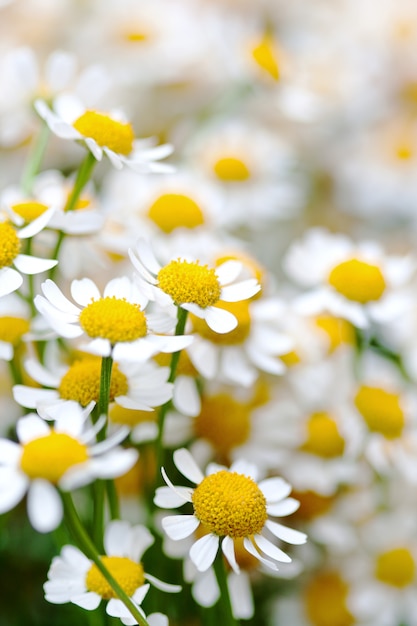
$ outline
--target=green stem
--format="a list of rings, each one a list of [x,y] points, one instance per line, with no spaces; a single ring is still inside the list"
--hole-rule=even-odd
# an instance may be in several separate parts
[[[120,519],[120,510],[118,496],[116,489],[115,484],[113,480],[106,480],[106,490],[111,519]]]
[[[223,615],[222,626],[237,626],[238,622],[235,618],[233,614],[229,593],[228,589],[226,568],[222,553],[219,551],[214,562],[214,568],[217,580],[221,595],[219,600],[222,610]]]
[[[72,192],[66,204],[65,211],[70,211],[74,210],[81,194],[85,186],[91,177],[92,171],[96,163],[96,159],[90,151],[88,151],[87,154],[78,171]]]
[[[94,544],[91,540],[82,524],[69,493],[62,492],[61,495],[63,500],[65,513],[65,520],[74,539],[78,546],[94,563],[112,588],[115,594],[125,605],[137,621],[140,626],[149,626],[147,621],[139,610],[137,606],[125,592],[103,563],[101,557]]]
[[[43,124],[34,144],[33,145],[21,179],[21,187],[24,193],[28,195],[32,194],[33,181],[40,168],[41,163],[45,152],[50,132],[47,125]]]
[[[97,419],[102,415],[108,416],[108,412],[110,397],[110,391],[111,379],[113,363],[113,359],[111,355],[102,358],[101,366],[99,399],[97,404],[96,413]],[[104,427],[97,435],[98,440],[101,441],[105,439],[106,428]]]

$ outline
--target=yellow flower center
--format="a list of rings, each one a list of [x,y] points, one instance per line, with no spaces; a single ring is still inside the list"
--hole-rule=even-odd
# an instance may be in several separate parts
[[[282,362],[288,367],[291,367],[296,365],[301,362],[301,359],[299,355],[295,350],[292,350],[284,354],[279,357]]]
[[[238,324],[236,328],[227,333],[220,334],[210,329],[205,321],[193,315],[190,316],[193,326],[194,331],[206,339],[219,345],[237,345],[243,343],[249,336],[251,328],[251,321],[248,301],[232,302],[225,302],[219,301],[216,306],[233,314],[238,319]]]
[[[328,279],[329,284],[337,291],[348,299],[365,304],[371,301],[379,300],[385,291],[386,285],[384,277],[379,267],[357,259],[350,259],[334,267],[330,273]]]
[[[405,417],[402,409],[399,395],[385,390],[381,388],[368,386],[361,386],[358,391],[355,398],[355,404],[365,421],[370,431],[379,433],[383,435],[388,439],[392,439],[400,437],[405,424]]]
[[[309,419],[307,425],[307,437],[306,442],[302,445],[302,450],[326,458],[330,458],[342,455],[345,447],[345,442],[343,438],[340,434],[336,423],[333,418],[324,412],[318,412],[312,414]]]
[[[59,387],[60,397],[66,400],[72,400],[77,402],[83,406],[87,406],[91,401],[98,402],[100,391],[101,362],[100,358],[89,357],[74,362],[62,378]],[[115,398],[124,395],[128,392],[128,382],[126,377],[123,373],[119,371],[117,363],[114,363],[112,368],[109,398],[110,402],[113,402]]]
[[[415,562],[409,550],[403,547],[399,547],[380,554],[377,558],[375,573],[377,579],[384,583],[400,588],[406,587],[414,581],[415,573]]]
[[[143,568],[140,563],[136,563],[127,557],[109,556],[102,556],[101,561],[128,596],[131,597],[137,589],[143,585],[145,581]],[[94,592],[106,600],[117,597],[114,591],[95,564],[93,564],[87,573],[85,583],[88,591]]]
[[[250,171],[247,165],[240,159],[232,156],[224,157],[216,161],[213,167],[215,175],[221,180],[225,182],[242,182],[248,180],[250,177]]]
[[[167,193],[158,197],[153,203],[149,209],[148,216],[163,232],[170,233],[176,229],[181,227],[191,229],[204,224],[204,215],[201,209],[193,199],[185,195],[176,193]]]
[[[114,119],[107,115],[93,110],[88,110],[79,117],[73,124],[74,128],[85,137],[94,139],[99,146],[106,147],[115,152],[124,155],[129,155],[133,149],[134,133],[131,125]]]
[[[222,470],[204,478],[194,491],[192,498],[196,517],[212,532],[220,536],[229,536],[234,538],[251,536],[261,532],[267,519],[266,500],[263,494],[253,479],[235,472],[230,472]]]
[[[329,352],[332,353],[340,346],[344,344],[353,344],[355,340],[355,336],[353,326],[348,322],[346,320],[329,315],[320,315],[314,320],[317,327],[324,331],[329,340]]]
[[[25,319],[16,317],[8,316],[0,317],[0,340],[11,344],[16,347],[24,334],[28,331],[30,326],[29,322]]]
[[[272,37],[268,34],[264,34],[261,40],[252,50],[252,57],[256,64],[276,81],[278,81],[280,77],[280,71],[275,49],[274,48],[274,42]]]
[[[143,337],[147,334],[147,326],[146,317],[138,304],[134,304],[122,299],[112,296],[93,301],[84,308],[79,317],[80,324],[82,328],[89,337],[108,339],[112,345],[119,342],[131,342]]]
[[[176,305],[180,305],[186,303],[194,303],[203,308],[216,304],[220,298],[221,292],[221,287],[214,269],[209,268],[207,265],[202,266],[197,262],[190,262],[178,259],[171,262],[160,270],[158,274],[158,285],[162,291],[170,295]]]
[[[132,427],[144,422],[152,422],[156,421],[156,411],[146,411],[126,408],[116,404],[111,407],[109,414],[110,420],[114,423],[123,424]]]
[[[145,42],[145,41],[149,40],[149,34],[146,33],[138,30],[132,31],[128,30],[130,31],[125,32],[124,35],[124,39],[128,41],[128,42],[137,43]]]
[[[308,490],[301,492],[294,489],[291,496],[300,502],[300,506],[295,515],[297,518],[308,521],[329,511],[335,500],[335,496],[324,496],[316,492]]]
[[[28,201],[15,204],[11,207],[14,212],[23,218],[26,222],[30,222],[34,220],[48,210],[48,206],[42,203],[35,201]]]
[[[226,455],[235,447],[243,444],[249,437],[251,428],[250,423],[250,408],[244,404],[237,401],[225,393],[210,397],[203,396],[201,411],[194,421],[194,428],[196,436],[208,440],[214,447],[217,452],[221,454]]]
[[[7,267],[11,265],[20,252],[21,243],[16,231],[10,223],[6,222],[2,222],[0,225],[0,268]]]
[[[194,366],[191,361],[186,350],[182,350],[180,353],[176,371],[177,375],[181,375],[193,377],[198,377],[199,373]],[[167,353],[160,353],[154,356],[155,362],[161,366],[170,366],[172,358],[172,355]]]
[[[395,147],[395,156],[401,161],[407,161],[413,158],[414,154],[413,147],[410,142],[404,141],[400,143]]]
[[[69,468],[73,466],[84,462],[88,460],[89,456],[86,446],[67,434],[52,431],[47,435],[43,436],[33,440],[23,445],[23,450],[20,462],[21,470],[28,476],[33,479],[38,478],[42,478],[56,484]]]
[[[309,619],[314,626],[350,626],[356,622],[348,609],[346,603],[348,592],[348,586],[338,573],[334,572],[324,572],[317,575],[307,586],[305,590],[304,600],[307,615]]]

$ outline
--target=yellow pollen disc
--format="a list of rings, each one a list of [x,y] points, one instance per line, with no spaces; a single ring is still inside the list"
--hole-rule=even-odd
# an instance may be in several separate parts
[[[315,320],[317,327],[324,331],[329,340],[329,352],[332,353],[340,346],[344,344],[353,344],[355,340],[355,336],[353,326],[348,322],[346,320],[329,315],[320,315]]]
[[[133,596],[134,592],[145,583],[144,572],[142,565],[134,562],[130,559],[126,557],[102,556],[101,560],[114,578],[129,597]],[[95,564],[93,564],[87,573],[85,583],[88,591],[94,592],[106,600],[117,597],[114,591]]]
[[[395,149],[395,155],[399,160],[403,161],[407,161],[412,159],[414,155],[414,151],[412,146],[411,144],[404,141],[404,142],[398,144]]]
[[[235,472],[230,472],[222,470],[204,478],[194,491],[192,498],[195,516],[212,532],[220,536],[229,536],[234,538],[251,536],[261,532],[267,519],[266,500],[263,494],[253,479]]]
[[[126,156],[130,154],[133,148],[134,133],[131,125],[114,119],[107,115],[93,110],[89,110],[82,114],[73,124],[74,128],[85,137],[94,139],[99,146],[106,147],[115,152]]]
[[[23,335],[29,331],[30,324],[26,319],[15,317],[9,316],[0,317],[0,340],[13,345],[13,346],[17,346],[21,339]]]
[[[402,409],[399,395],[385,390],[381,388],[368,386],[361,386],[358,391],[355,398],[355,404],[365,421],[370,431],[379,433],[383,435],[388,439],[392,439],[400,437],[405,424],[405,417]]]
[[[328,280],[329,284],[337,291],[348,299],[354,301],[364,304],[373,301],[379,300],[385,291],[386,285],[384,277],[379,267],[357,259],[352,259],[341,263],[332,269],[329,275]]]
[[[7,267],[11,265],[20,252],[21,243],[16,231],[10,223],[6,222],[0,222],[0,268]]]
[[[345,447],[345,442],[339,431],[334,419],[324,412],[318,412],[311,415],[307,424],[307,441],[302,445],[302,450],[326,458],[330,458],[342,455]]]
[[[187,351],[183,350],[180,353],[176,371],[177,375],[181,375],[185,376],[196,377],[200,375],[192,363],[188,355]],[[157,364],[161,366],[170,366],[172,358],[172,355],[167,353],[160,353],[155,355],[154,359]]]
[[[117,404],[110,408],[109,417],[113,423],[124,424],[133,427],[144,422],[151,422],[156,421],[156,411],[145,411],[125,408]]]
[[[160,196],[155,200],[149,209],[148,216],[162,231],[168,234],[178,228],[185,228],[192,229],[205,223],[204,216],[202,210],[193,199],[185,195],[176,193],[168,193]]]
[[[268,74],[276,81],[278,81],[280,77],[280,72],[273,39],[269,34],[265,34],[257,45],[252,49],[252,56],[257,65]]]
[[[201,411],[194,421],[194,428],[196,436],[208,440],[214,447],[217,452],[223,455],[227,455],[232,449],[246,442],[250,434],[250,411],[249,407],[237,401],[229,395],[225,393],[210,397],[203,396]]]
[[[48,206],[39,202],[35,201],[27,201],[25,202],[17,203],[11,207],[14,212],[20,216],[27,222],[29,222],[37,218],[41,215],[48,210]]]
[[[147,33],[139,31],[129,31],[125,33],[124,34],[124,39],[128,41],[129,42],[135,43],[139,43],[147,41],[149,39],[149,35]]]
[[[220,298],[221,292],[221,287],[214,269],[209,268],[207,265],[202,266],[197,262],[190,262],[179,259],[171,262],[160,270],[158,274],[158,285],[161,290],[170,295],[176,305],[180,305],[186,303],[193,303],[198,305],[203,308],[216,304]]]
[[[73,210],[81,210],[90,208],[92,203],[92,199],[91,196],[86,195],[82,195],[78,200],[73,208]],[[69,189],[66,195],[67,199],[66,203],[65,204],[64,211],[68,211],[68,203],[71,197],[73,190],[74,189]]]
[[[399,547],[380,554],[377,559],[375,571],[376,578],[382,582],[400,588],[410,585],[414,580],[415,574],[415,562],[409,550],[403,547]]]
[[[76,465],[88,461],[89,455],[86,446],[67,434],[52,431],[47,435],[40,437],[29,442],[23,446],[23,451],[20,462],[20,466],[23,472],[32,479],[38,478],[42,478],[56,484],[69,468]]]
[[[300,492],[294,489],[291,496],[300,502],[300,506],[295,514],[296,518],[308,521],[329,511],[335,500],[335,496],[324,496],[313,491],[308,491]]]
[[[147,334],[147,326],[146,317],[139,305],[112,296],[93,301],[83,309],[79,317],[80,325],[89,337],[108,339],[112,345],[119,342],[131,342],[143,337]]]
[[[247,165],[240,159],[232,156],[228,156],[217,160],[213,167],[215,175],[221,180],[225,182],[242,182],[248,180],[250,177],[250,171]]]
[[[326,572],[318,574],[310,581],[305,590],[304,599],[307,616],[313,626],[350,626],[356,622],[348,609],[346,603],[348,592],[348,587],[344,580],[335,572]]]
[[[205,321],[193,315],[189,315],[192,322],[194,331],[206,339],[218,345],[237,345],[243,343],[249,336],[251,328],[251,321],[249,309],[249,300],[237,302],[225,302],[219,301],[216,306],[233,314],[238,319],[238,324],[236,328],[229,332],[220,334],[210,329]]]
[[[77,402],[83,406],[87,406],[91,401],[98,402],[100,390],[101,359],[93,357],[88,357],[84,359],[74,362],[62,378],[59,387],[60,397],[66,400],[72,400]],[[117,363],[114,363],[112,368],[109,399],[112,403],[115,398],[124,395],[128,392],[128,382],[126,377],[123,373],[119,371]]]
[[[291,351],[279,356],[280,360],[288,367],[291,367],[296,365],[301,362],[301,359],[299,355],[295,350],[291,350]]]

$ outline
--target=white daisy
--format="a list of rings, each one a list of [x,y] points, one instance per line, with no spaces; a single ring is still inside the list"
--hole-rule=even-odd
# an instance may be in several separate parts
[[[234,539],[243,539],[244,548],[261,562],[272,569],[277,569],[274,561],[290,563],[292,559],[265,536],[268,531],[278,538],[289,543],[298,544],[306,543],[306,535],[270,520],[269,515],[278,516],[287,515],[298,509],[298,501],[288,497],[292,487],[281,478],[268,478],[257,484],[256,480],[257,470],[255,466],[242,460],[233,463],[230,469],[216,464],[210,464],[207,468],[207,476],[203,474],[186,448],[182,448],[174,452],[174,463],[181,473],[198,486],[194,489],[187,487],[177,487],[172,484],[162,467],[162,472],[168,487],[158,487],[155,497],[155,504],[163,508],[175,508],[187,502],[193,503],[193,515],[176,515],[163,518],[162,525],[168,536],[173,539],[182,539],[190,535],[202,524],[209,532],[194,543],[190,550],[190,557],[199,571],[205,571],[214,563],[220,543],[224,555],[234,571],[239,572],[239,567],[236,561]]]
[[[127,431],[122,429],[112,438],[96,444],[91,442],[95,436],[95,429],[85,427],[85,422],[91,407],[83,411],[75,402],[61,409],[52,428],[36,414],[30,414],[18,420],[16,427],[19,444],[7,439],[0,439],[0,512],[4,513],[12,509],[28,492],[27,507],[29,521],[38,532],[50,532],[60,524],[63,514],[63,507],[57,488],[68,491],[89,483],[98,478],[107,479],[116,477],[128,471],[136,461],[138,454],[136,450],[115,447],[121,439],[126,437]]]
[[[48,580],[44,585],[45,599],[55,605],[70,602],[88,610],[95,610],[103,600],[107,601],[106,610],[108,615],[119,618],[126,626],[138,624],[125,605],[117,596],[94,562],[86,557],[82,552],[72,545],[67,545],[62,548],[61,555],[53,559],[48,574]],[[102,563],[108,570],[144,616],[144,611],[139,607],[151,586],[169,593],[179,592],[182,587],[163,582],[154,576],[145,572],[141,560],[143,554],[154,542],[154,538],[146,527],[140,525],[132,526],[127,521],[115,520],[108,523],[105,531],[104,540],[105,555],[101,556]],[[156,614],[145,617],[151,626],[161,626],[168,623],[162,619],[162,614]]]
[[[140,140],[136,139],[131,125],[120,110],[113,111],[109,114],[85,108],[81,101],[74,96],[65,95],[54,100],[54,111],[50,109],[46,102],[39,99],[35,101],[34,105],[38,113],[45,121],[53,133],[62,138],[77,141],[82,141],[97,161],[101,161],[103,154],[107,156],[116,169],[121,169],[125,164],[138,173],[161,172],[173,172],[172,166],[155,162],[170,155],[174,149],[168,144],[154,146],[153,140],[147,139]]]
[[[172,336],[153,333],[167,332],[167,318],[153,317],[143,311],[149,299],[126,277],[111,279],[105,286],[102,297],[96,284],[90,279],[74,280],[71,284],[71,294],[77,305],[72,303],[52,280],[45,281],[41,286],[44,296],[39,295],[35,296],[35,305],[59,336],[70,338],[87,336],[89,340],[83,347],[86,351],[105,356],[112,355],[115,360],[129,360],[142,361],[159,352],[175,352],[189,345],[193,339],[189,336]],[[174,320],[168,319],[168,323],[172,328],[175,324]]]
[[[30,239],[41,231],[49,222],[53,214],[54,209],[48,209],[27,225],[19,229],[14,226],[10,221],[0,221],[0,297],[19,289],[23,282],[23,278],[21,274],[34,275],[48,270],[58,264],[57,260],[41,258],[28,254],[20,254],[22,240]]]
[[[236,261],[226,261],[214,269],[200,264],[198,260],[191,260],[184,258],[173,259],[166,265],[162,267],[156,259],[150,247],[146,241],[140,240],[137,245],[135,251],[129,250],[131,260],[138,273],[138,281],[145,294],[152,300],[166,307],[179,306],[205,321],[212,330],[219,333],[226,333],[236,328],[238,321],[233,314],[216,306],[221,301],[236,302],[250,298],[259,291],[261,287],[256,279],[250,279],[239,282],[234,282],[241,272],[242,264]]]

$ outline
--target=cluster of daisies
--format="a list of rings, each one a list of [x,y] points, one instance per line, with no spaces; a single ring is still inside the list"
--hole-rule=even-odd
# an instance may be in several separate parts
[[[53,537],[52,560],[45,569],[42,602],[59,623],[59,605],[70,604],[78,624],[119,622],[144,626],[236,624],[242,619],[258,626],[417,626],[417,524],[415,520],[417,472],[417,258],[415,254],[416,79],[413,46],[417,24],[417,12],[410,2],[385,0],[377,16],[356,0],[312,4],[277,0],[120,1],[116,3],[22,0],[0,1],[0,31],[5,52],[0,61],[0,519],[18,536],[23,517],[33,535]]]

